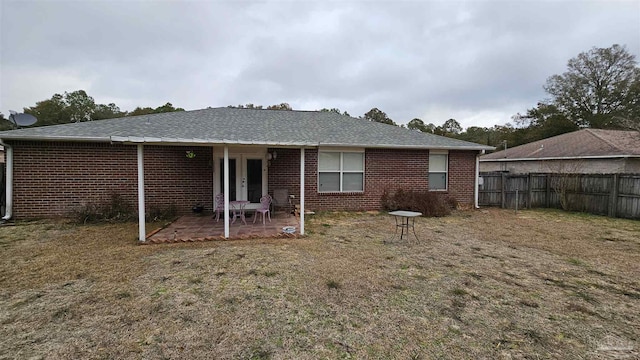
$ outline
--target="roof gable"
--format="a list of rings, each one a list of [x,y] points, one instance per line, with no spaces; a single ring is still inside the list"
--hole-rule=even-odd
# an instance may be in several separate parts
[[[408,148],[428,148],[488,150],[492,147],[369,121],[329,112],[222,108],[211,108],[200,110],[155,114],[96,121],[49,126],[0,132],[0,140],[45,140],[92,141],[146,143],[238,144],[259,144],[273,146],[346,146]]]
[[[534,160],[539,159],[562,158],[605,157],[640,156],[640,132],[636,131],[604,130],[600,129],[585,129],[556,136],[481,156],[480,161],[500,160],[504,161],[524,159]]]

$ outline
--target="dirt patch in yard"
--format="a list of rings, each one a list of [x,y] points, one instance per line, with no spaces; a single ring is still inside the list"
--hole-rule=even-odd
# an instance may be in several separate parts
[[[25,223],[0,229],[0,358],[253,358],[257,359],[316,358],[397,358],[420,359],[459,358],[572,358],[631,359],[640,356],[640,222],[553,211],[514,211],[486,209],[460,212],[446,218],[417,218],[416,231],[420,240],[385,242],[394,232],[394,218],[381,214],[326,213],[307,217],[307,237],[300,239],[251,240],[144,246],[136,245],[137,224],[81,226],[45,222]]]

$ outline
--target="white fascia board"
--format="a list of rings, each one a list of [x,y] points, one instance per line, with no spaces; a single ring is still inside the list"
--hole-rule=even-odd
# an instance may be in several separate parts
[[[555,160],[571,160],[594,159],[602,159],[625,158],[640,158],[640,155],[601,155],[599,156],[581,156],[559,157],[555,157],[533,158],[511,158],[489,159],[480,159],[479,162],[501,162],[524,161],[532,161]]]
[[[205,139],[171,138],[141,137],[134,137],[130,136],[126,137],[118,136],[113,136],[110,138],[111,142],[129,143],[133,143],[137,144],[141,143],[161,145],[183,145],[187,144],[196,145],[249,145],[267,146],[297,147],[317,147],[318,143],[302,142],[281,142],[259,141],[247,141],[223,139]]]
[[[320,143],[320,147],[356,147],[369,148],[392,149],[422,149],[427,150],[431,149],[438,150],[470,150],[476,151],[489,150],[493,150],[496,148],[481,145],[475,146],[444,146],[422,145],[408,145],[386,144],[348,144],[326,143]]]
[[[70,136],[48,136],[44,137],[30,136],[19,136],[11,135],[0,138],[0,141],[12,140],[16,141],[57,141],[80,142],[110,142],[110,137],[92,137],[80,136],[76,137]]]

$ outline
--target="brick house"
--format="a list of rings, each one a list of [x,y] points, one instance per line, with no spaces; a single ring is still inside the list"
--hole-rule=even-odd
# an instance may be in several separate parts
[[[589,128],[567,133],[481,156],[480,161],[480,172],[497,172],[504,171],[514,174],[543,173],[573,173],[596,174],[631,173],[640,173],[640,131],[630,131],[594,129]]]
[[[477,205],[478,155],[491,147],[344,116],[332,112],[211,108],[201,110],[157,114],[0,132],[0,142],[7,150],[7,219],[64,216],[77,207],[88,202],[101,203],[116,193],[139,208],[140,238],[144,239],[144,213],[174,203],[182,213],[189,211],[194,204],[201,204],[208,210],[213,209],[215,193],[225,193],[225,207],[232,200],[249,200],[254,206],[263,194],[272,193],[274,189],[287,189],[301,206],[300,232],[304,234],[304,210],[378,210],[383,192],[399,189],[429,190],[449,193],[462,204]]]

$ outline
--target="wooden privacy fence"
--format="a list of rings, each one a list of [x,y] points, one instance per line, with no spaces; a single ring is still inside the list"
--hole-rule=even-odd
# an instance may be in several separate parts
[[[479,206],[499,206],[503,208],[525,208],[550,207],[622,218],[640,219],[640,174],[543,174],[535,173],[515,175],[504,173],[481,173],[481,184],[479,190]]]

